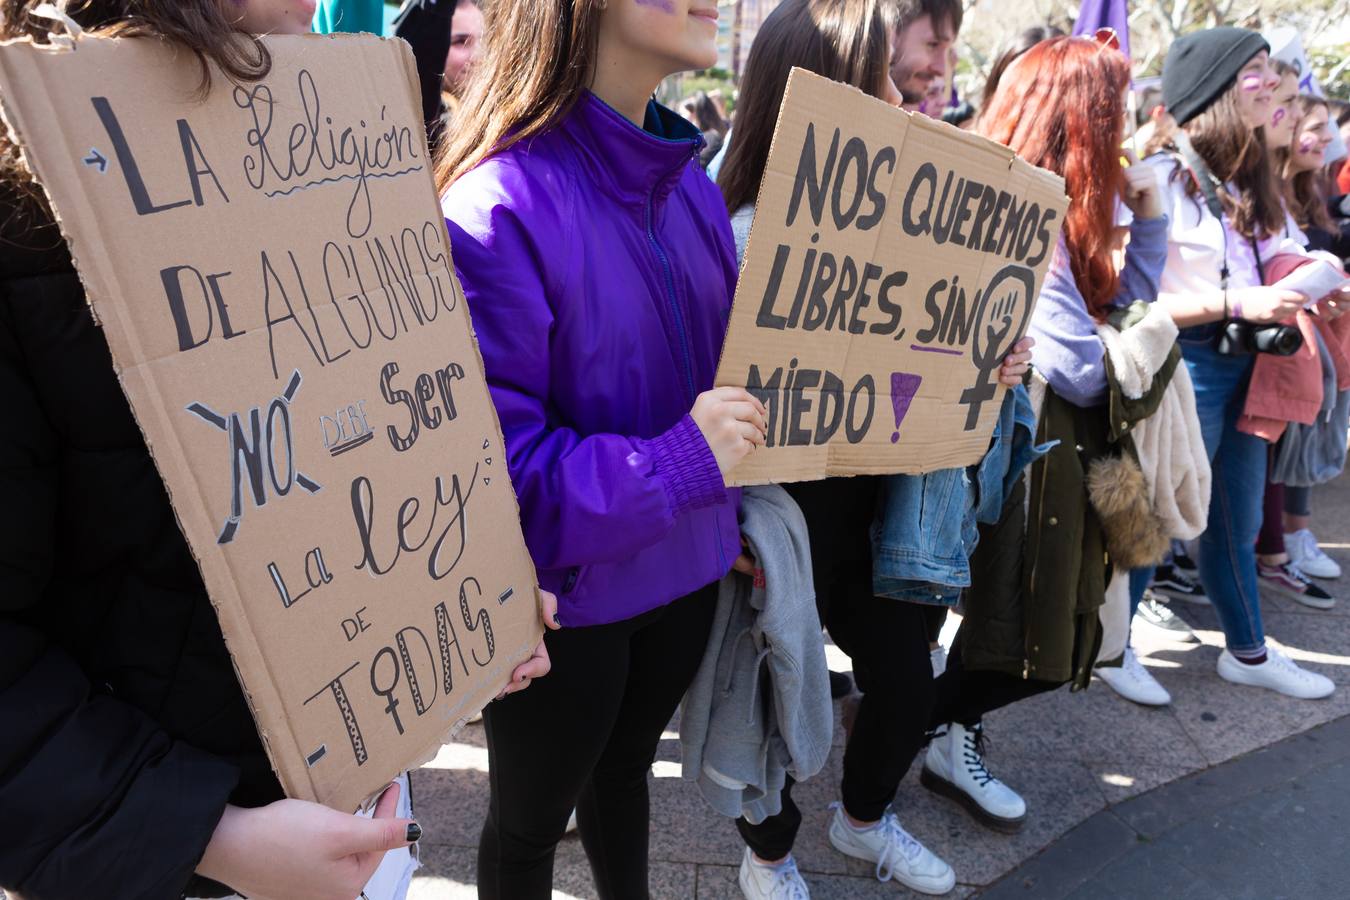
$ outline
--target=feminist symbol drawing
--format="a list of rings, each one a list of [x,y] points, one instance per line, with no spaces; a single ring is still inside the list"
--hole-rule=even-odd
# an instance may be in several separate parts
[[[1012,352],[1013,345],[1026,326],[1034,293],[1034,276],[1031,270],[1019,264],[1009,264],[995,274],[982,293],[972,341],[972,358],[977,368],[976,384],[963,391],[959,402],[969,407],[964,430],[969,431],[976,429],[983,403],[994,399],[998,382],[991,377],[1001,367],[1003,359]]]
[[[285,496],[296,484],[311,495],[322,489],[318,483],[296,469],[290,409],[302,381],[301,373],[296,369],[283,393],[271,401],[264,416],[259,406],[253,407],[245,416],[235,413],[223,416],[198,401],[186,406],[187,411],[228,434],[231,472],[231,497],[230,512],[218,537],[218,544],[229,544],[236,535],[243,512],[243,488],[245,474],[255,507],[263,507],[268,501],[267,481],[277,496]],[[278,469],[278,448],[284,460],[283,469]]]

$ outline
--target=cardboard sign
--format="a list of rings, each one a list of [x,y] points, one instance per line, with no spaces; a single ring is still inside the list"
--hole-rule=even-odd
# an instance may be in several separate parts
[[[922,116],[912,115],[848,86],[794,68],[782,103],[716,380],[718,386],[744,386],[769,407],[769,441],[731,472],[732,484],[802,481],[839,475],[924,472],[975,463],[985,454],[1005,388],[997,385],[998,368],[1027,326],[1068,205],[1061,178],[1020,161],[1008,148]]]
[[[205,100],[196,93],[202,74],[194,55],[152,39],[81,39],[69,50],[16,42],[0,45],[0,98],[7,123],[53,203],[126,392],[198,562],[267,752],[288,795],[354,810],[400,771],[432,756],[455,727],[493,697],[540,639],[538,588],[522,536],[498,427],[434,190],[411,55],[403,42],[345,36],[269,38],[273,71],[261,82],[235,86],[215,71]]]
[[[1267,31],[1262,35],[1271,47],[1270,56],[1272,60],[1281,60],[1294,68],[1298,81],[1299,93],[1322,98],[1327,96],[1315,75],[1303,44],[1299,30],[1288,25]],[[1338,127],[1330,127],[1332,141],[1325,153],[1324,161],[1330,163],[1345,158],[1349,151]]]

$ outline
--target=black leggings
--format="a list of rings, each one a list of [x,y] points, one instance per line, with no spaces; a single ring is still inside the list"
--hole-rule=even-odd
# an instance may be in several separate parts
[[[852,660],[855,679],[862,696],[844,752],[841,798],[845,811],[857,821],[878,821],[895,798],[898,787],[924,743],[929,729],[954,721],[973,726],[984,713],[1058,686],[1052,683],[1028,681],[997,672],[965,672],[962,662],[959,631],[942,678],[933,680],[929,647],[933,607],[873,596],[869,530],[876,504],[876,478],[857,477],[787,486],[805,516],[809,532],[818,609],[831,638]],[[803,817],[791,796],[792,779],[782,793],[783,811],[757,825],[738,819],[738,828],[747,845],[761,859],[776,860],[790,853]]]
[[[648,774],[662,734],[700,664],[707,643],[717,595],[716,582],[665,607],[622,622],[546,633],[553,670],[524,691],[488,705],[484,715],[490,767],[490,806],[478,848],[478,895],[491,900],[527,900],[550,897],[555,849],[573,808],[600,898],[644,898],[648,896]]]

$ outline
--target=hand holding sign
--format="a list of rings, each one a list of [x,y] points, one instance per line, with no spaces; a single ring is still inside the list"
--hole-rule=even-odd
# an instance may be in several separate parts
[[[1025,375],[1029,370],[1035,344],[1035,338],[1027,336],[1014,345],[1013,352],[1005,360],[999,376],[1000,382],[1006,386],[1013,387],[1021,383]]]
[[[714,455],[723,474],[728,472],[757,447],[765,443],[766,411],[762,402],[742,388],[724,387],[705,392],[697,398],[690,415],[698,426]]]
[[[408,845],[420,837],[420,828],[413,820],[395,818],[399,795],[398,785],[391,785],[381,796],[370,819],[338,812],[308,801],[287,799],[254,809],[227,806],[196,871],[253,898],[282,900],[349,900],[362,891],[387,851]]]
[[[543,677],[551,671],[551,662],[545,642],[542,638],[530,658],[515,668],[506,687],[496,696],[498,700],[527,688],[533,679]],[[548,630],[557,630],[561,627],[557,612],[557,599],[554,594],[541,590],[541,620]]]

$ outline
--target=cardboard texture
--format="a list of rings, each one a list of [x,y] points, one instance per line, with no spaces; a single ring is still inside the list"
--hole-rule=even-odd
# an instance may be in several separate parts
[[[402,770],[431,756],[461,722],[491,699],[540,639],[539,595],[465,303],[454,273],[423,134],[413,60],[405,44],[368,36],[268,38],[273,68],[265,81],[237,88],[216,72],[203,101],[197,59],[155,40],[81,38],[70,51],[13,41],[0,47],[0,97],[5,118],[53,203],[126,392],[198,562],[266,749],[288,795],[354,811]]]
[[[781,107],[716,380],[718,386],[744,386],[764,402],[770,413],[768,442],[734,469],[727,480],[736,485],[813,480],[835,475],[917,473],[975,463],[985,454],[1005,389],[996,382],[1002,360],[1025,331],[1068,204],[1061,178],[1020,161],[1008,148],[925,117],[904,112],[846,85],[794,68]]]

